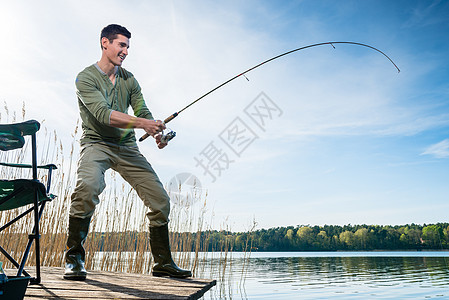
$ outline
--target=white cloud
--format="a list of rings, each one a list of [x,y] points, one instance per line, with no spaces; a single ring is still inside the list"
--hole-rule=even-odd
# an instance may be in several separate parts
[[[445,158],[449,157],[449,139],[446,139],[442,141],[433,145],[429,146],[421,155],[431,155],[437,158]]]

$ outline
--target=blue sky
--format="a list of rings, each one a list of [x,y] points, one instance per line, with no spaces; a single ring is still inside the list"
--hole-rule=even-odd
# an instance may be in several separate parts
[[[385,57],[365,47],[346,45],[322,46],[294,53],[259,68],[223,87],[194,105],[169,124],[178,135],[165,150],[158,151],[150,140],[138,145],[166,184],[180,172],[196,175],[205,190],[214,228],[228,227],[233,230],[246,230],[255,219],[259,228],[305,224],[397,224],[446,222],[449,209],[449,82],[449,1],[128,1],[124,4],[119,1],[9,1],[0,12],[5,51],[0,78],[0,99],[19,112],[25,101],[28,117],[44,121],[46,128],[57,130],[59,138],[69,145],[78,116],[74,79],[77,73],[100,58],[99,31],[107,24],[120,23],[132,32],[130,53],[123,65],[139,80],[150,109],[157,118],[164,119],[219,84],[268,58],[305,45],[329,41],[353,41],[371,45],[385,52],[402,69],[399,74]],[[236,122],[252,130],[254,140],[237,155],[222,140]],[[261,93],[279,108],[261,129],[245,113],[245,109],[260,100]],[[211,153],[213,145],[223,159],[215,164],[233,161],[219,174],[212,168],[215,179],[196,163]]]

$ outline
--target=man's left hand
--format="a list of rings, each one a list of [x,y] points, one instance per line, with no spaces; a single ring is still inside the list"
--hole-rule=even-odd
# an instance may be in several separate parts
[[[167,147],[167,143],[163,143],[161,142],[162,134],[160,133],[154,136],[154,137],[157,145],[159,149],[163,149],[166,145]]]

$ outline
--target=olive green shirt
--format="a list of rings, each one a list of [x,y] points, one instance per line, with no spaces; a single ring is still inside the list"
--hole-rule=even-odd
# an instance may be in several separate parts
[[[133,128],[123,129],[110,126],[110,118],[112,111],[118,111],[124,113],[128,113],[128,108],[131,107],[136,117],[149,119],[153,119],[152,115],[146,105],[139,85],[133,74],[120,67],[117,68],[115,84],[112,83],[107,74],[100,69],[97,64],[93,64],[79,73],[76,79],[76,91],[79,106],[83,132],[81,139],[81,144],[101,141],[120,145],[135,146],[136,142],[135,134]]]

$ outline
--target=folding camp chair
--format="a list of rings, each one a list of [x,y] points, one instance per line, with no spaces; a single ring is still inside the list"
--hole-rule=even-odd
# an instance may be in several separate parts
[[[37,284],[41,282],[40,271],[40,248],[39,241],[40,237],[39,226],[39,221],[47,201],[53,200],[56,196],[49,194],[52,171],[57,168],[54,164],[50,164],[42,166],[37,166],[36,133],[40,127],[39,121],[31,120],[26,122],[11,124],[0,124],[0,150],[5,151],[22,148],[25,144],[24,136],[31,135],[32,161],[31,165],[10,163],[0,163],[4,167],[27,168],[32,168],[32,179],[24,179],[0,180],[0,211],[10,210],[25,206],[24,211],[12,220],[0,227],[0,233],[7,228],[16,222],[29,214],[32,214],[33,229],[31,233],[28,237],[28,242],[19,264],[0,244],[0,252],[18,269],[16,277],[25,276],[30,277],[30,284]],[[31,277],[29,273],[25,270],[25,264],[29,255],[33,241],[35,245],[36,271],[36,277]],[[46,186],[37,179],[37,168],[48,170],[48,173]]]

